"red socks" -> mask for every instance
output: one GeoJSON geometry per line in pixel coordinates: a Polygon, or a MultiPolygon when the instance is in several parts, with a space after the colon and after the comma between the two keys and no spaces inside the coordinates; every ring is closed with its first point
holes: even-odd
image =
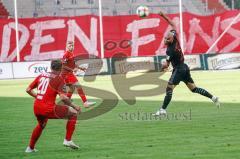
{"type": "Polygon", "coordinates": [[[87,101],[85,93],[84,93],[82,88],[77,88],[77,91],[83,102],[84,103],[87,101]]]}
{"type": "Polygon", "coordinates": [[[68,119],[66,127],[66,134],[65,138],[67,141],[71,141],[72,135],[75,129],[75,127],[77,120],[77,116],[73,116],[69,119],[68,119]]]}
{"type": "Polygon", "coordinates": [[[42,132],[43,128],[38,124],[33,131],[32,134],[29,145],[31,149],[34,149],[36,143],[42,132]]]}
{"type": "MultiPolygon", "coordinates": [[[[85,103],[87,101],[85,93],[84,93],[82,88],[77,88],[78,95],[81,97],[83,103],[85,103]]],[[[71,99],[73,93],[71,92],[72,93],[69,92],[66,94],[68,98],[69,97],[71,99]]]]}
{"type": "MultiPolygon", "coordinates": [[[[47,120],[41,125],[45,125],[41,127],[39,123],[37,125],[34,129],[32,133],[31,139],[30,140],[29,147],[32,149],[34,149],[35,145],[37,141],[41,135],[44,128],[47,122],[47,120]]],[[[67,122],[66,129],[66,134],[65,139],[69,141],[71,141],[72,136],[75,129],[75,127],[77,120],[77,116],[73,116],[69,118],[67,122]]]]}

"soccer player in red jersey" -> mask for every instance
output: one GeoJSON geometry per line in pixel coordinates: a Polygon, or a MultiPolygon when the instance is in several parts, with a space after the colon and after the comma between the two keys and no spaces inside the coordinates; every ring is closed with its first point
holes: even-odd
{"type": "Polygon", "coordinates": [[[67,85],[70,88],[67,94],[67,95],[70,99],[75,89],[75,87],[77,91],[83,102],[83,106],[87,108],[90,106],[94,105],[97,103],[95,102],[91,102],[86,99],[86,97],[85,93],[84,93],[82,88],[75,75],[74,76],[74,72],[77,68],[78,69],[85,71],[85,68],[82,68],[76,65],[75,63],[75,59],[73,54],[74,48],[74,43],[73,41],[69,41],[67,42],[66,51],[62,59],[63,66],[62,69],[61,76],[64,78],[67,85]]]}
{"type": "Polygon", "coordinates": [[[35,145],[47,123],[48,119],[60,119],[67,118],[68,120],[66,127],[66,135],[64,140],[63,145],[69,147],[76,149],[80,147],[71,140],[72,135],[74,131],[77,117],[78,113],[80,113],[80,107],[72,103],[70,99],[65,95],[64,88],[64,80],[59,75],[61,71],[62,65],[61,60],[53,60],[51,63],[51,67],[52,73],[44,73],[35,78],[35,80],[30,84],[26,90],[28,94],[35,98],[34,105],[34,113],[38,121],[37,125],[33,130],[29,145],[25,152],[29,153],[32,152],[36,152],[35,145]],[[65,105],[59,105],[55,104],[56,96],[58,95],[65,105]],[[33,92],[35,88],[37,88],[37,92],[33,92]]]}

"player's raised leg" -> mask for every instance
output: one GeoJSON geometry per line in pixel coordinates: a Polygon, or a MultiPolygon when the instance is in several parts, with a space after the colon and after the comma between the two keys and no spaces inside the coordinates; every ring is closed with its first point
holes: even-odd
{"type": "Polygon", "coordinates": [[[194,83],[187,82],[189,83],[186,84],[189,89],[190,90],[194,93],[197,93],[210,99],[215,103],[217,107],[221,107],[220,106],[219,98],[215,96],[214,96],[206,90],[202,88],[197,87],[194,83]]]}
{"type": "Polygon", "coordinates": [[[73,84],[75,87],[79,96],[80,96],[83,102],[83,106],[86,108],[87,108],[96,104],[96,102],[92,102],[87,100],[86,96],[79,82],[77,82],[73,84]]]}
{"type": "Polygon", "coordinates": [[[80,84],[77,79],[75,75],[71,74],[69,74],[65,76],[65,82],[66,82],[69,89],[68,88],[67,95],[70,99],[71,98],[74,91],[76,90],[83,103],[83,105],[85,108],[89,108],[88,107],[96,104],[96,102],[92,102],[88,101],[84,92],[81,85],[80,84]]]}

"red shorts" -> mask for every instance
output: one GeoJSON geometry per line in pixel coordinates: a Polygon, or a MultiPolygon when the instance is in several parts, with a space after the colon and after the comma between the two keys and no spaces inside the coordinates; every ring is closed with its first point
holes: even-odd
{"type": "Polygon", "coordinates": [[[64,105],[48,104],[39,102],[35,102],[34,105],[34,113],[38,120],[40,118],[57,119],[63,119],[68,117],[69,111],[69,107],[64,105]]]}
{"type": "Polygon", "coordinates": [[[66,84],[74,84],[78,82],[78,81],[75,75],[71,72],[67,73],[63,73],[62,76],[63,77],[66,84]]]}

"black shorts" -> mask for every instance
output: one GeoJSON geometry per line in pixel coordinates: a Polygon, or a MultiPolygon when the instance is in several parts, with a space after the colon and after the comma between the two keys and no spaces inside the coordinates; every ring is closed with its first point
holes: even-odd
{"type": "Polygon", "coordinates": [[[194,83],[194,82],[191,76],[189,67],[185,64],[181,64],[183,65],[180,65],[173,69],[172,74],[170,78],[168,83],[171,85],[178,85],[182,80],[185,84],[190,83],[194,83]]]}

